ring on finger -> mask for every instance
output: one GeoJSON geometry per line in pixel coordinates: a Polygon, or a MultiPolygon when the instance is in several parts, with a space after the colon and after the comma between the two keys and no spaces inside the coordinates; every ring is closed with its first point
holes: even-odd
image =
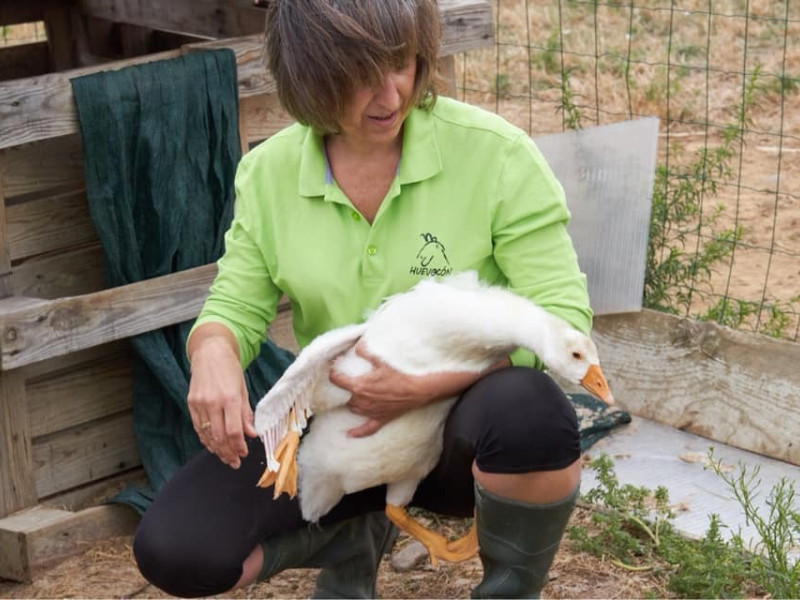
{"type": "Polygon", "coordinates": [[[206,430],[210,428],[211,426],[211,422],[209,421],[204,421],[200,426],[200,427],[202,430],[206,430]]]}

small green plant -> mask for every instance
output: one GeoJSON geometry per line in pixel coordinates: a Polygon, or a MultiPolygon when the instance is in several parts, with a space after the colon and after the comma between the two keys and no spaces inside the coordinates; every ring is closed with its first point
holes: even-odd
{"type": "Polygon", "coordinates": [[[697,44],[686,44],[678,47],[677,50],[677,55],[680,61],[686,61],[694,58],[703,57],[705,54],[705,47],[697,44]]]}
{"type": "Polygon", "coordinates": [[[790,314],[792,313],[797,314],[800,301],[800,295],[797,295],[784,302],[777,301],[768,306],[766,304],[762,309],[762,314],[765,310],[767,314],[766,320],[762,317],[760,322],[758,331],[769,336],[779,338],[787,335],[787,329],[791,323],[790,314]]]}
{"type": "Polygon", "coordinates": [[[581,113],[579,108],[575,102],[577,95],[571,90],[570,80],[572,69],[568,68],[563,70],[560,82],[561,99],[556,111],[563,113],[564,125],[567,129],[576,130],[581,129],[581,113]]]}
{"type": "Polygon", "coordinates": [[[669,519],[673,517],[668,505],[668,494],[666,488],[658,488],[654,493],[645,488],[628,484],[620,485],[613,468],[613,461],[605,453],[589,464],[595,470],[599,485],[584,495],[584,500],[602,509],[592,514],[592,521],[600,532],[592,536],[585,528],[575,527],[570,529],[569,535],[577,544],[578,549],[605,557],[618,566],[634,570],[654,568],[652,562],[661,544],[664,531],[670,530],[669,519]]]}
{"type": "Polygon", "coordinates": [[[787,301],[781,301],[777,300],[760,304],[754,301],[745,301],[723,297],[707,309],[706,313],[699,317],[703,320],[712,320],[720,324],[733,328],[739,328],[748,320],[752,321],[754,316],[760,313],[756,329],[762,334],[777,338],[784,337],[791,322],[790,314],[799,312],[796,304],[800,303],[800,295],[791,298],[787,301]]]}
{"type": "Polygon", "coordinates": [[[552,30],[543,49],[538,53],[531,56],[531,63],[548,74],[554,74],[560,71],[560,63],[558,54],[561,49],[558,30],[552,30]]]}
{"type": "Polygon", "coordinates": [[[800,78],[791,76],[785,73],[773,75],[768,77],[764,87],[766,91],[777,94],[779,96],[798,92],[800,89],[800,78]]]}
{"type": "Polygon", "coordinates": [[[728,542],[722,537],[724,526],[717,515],[711,515],[707,533],[702,540],[689,540],[680,535],[672,525],[673,514],[670,508],[667,489],[660,487],[653,491],[629,484],[621,485],[614,472],[612,460],[605,453],[589,464],[596,472],[598,485],[582,498],[596,506],[591,518],[592,526],[571,526],[567,532],[577,549],[597,555],[622,568],[634,571],[651,570],[658,577],[663,578],[665,586],[679,597],[690,598],[742,597],[762,591],[751,571],[752,557],[745,550],[740,536],[728,542]]]}
{"type": "Polygon", "coordinates": [[[510,90],[511,85],[509,76],[504,73],[498,73],[495,77],[495,93],[498,97],[503,98],[508,98],[510,90]]]}
{"type": "Polygon", "coordinates": [[[757,303],[722,297],[710,307],[702,317],[705,320],[712,320],[722,325],[736,329],[740,327],[753,315],[757,312],[758,307],[757,303]]]}
{"type": "Polygon", "coordinates": [[[726,542],[722,535],[723,525],[718,515],[712,514],[709,519],[709,525],[705,536],[699,541],[689,540],[677,535],[670,537],[664,545],[662,555],[667,562],[672,565],[667,586],[669,590],[684,598],[727,598],[744,596],[748,587],[753,588],[753,582],[748,579],[748,557],[741,544],[741,538],[736,536],[732,542],[726,542]]]}
{"type": "MultiPolygon", "coordinates": [[[[758,83],[760,76],[760,65],[756,65],[746,81],[741,101],[734,109],[734,121],[723,129],[721,145],[714,147],[704,147],[687,163],[681,163],[680,148],[674,147],[676,165],[668,169],[662,165],[657,166],[652,204],[649,240],[644,287],[644,303],[646,307],[675,314],[689,312],[695,290],[709,286],[715,268],[735,251],[745,232],[740,225],[724,228],[718,227],[718,219],[725,210],[721,205],[710,211],[702,209],[704,201],[716,197],[718,181],[728,178],[731,172],[731,162],[750,122],[748,110],[757,101],[756,94],[763,89],[758,83]]],[[[731,307],[729,298],[723,298],[720,305],[711,309],[708,314],[715,314],[720,324],[731,317],[735,320],[744,319],[747,315],[741,314],[747,306],[731,307]]]]}
{"type": "MultiPolygon", "coordinates": [[[[722,467],[722,462],[714,460],[713,447],[709,453],[709,466],[728,486],[743,510],[747,523],[754,527],[759,537],[756,547],[750,549],[753,553],[749,566],[749,572],[754,580],[762,586],[775,598],[800,598],[800,561],[796,555],[800,541],[800,506],[797,502],[794,482],[783,476],[772,488],[766,500],[767,514],[763,514],[755,502],[761,483],[758,466],[750,469],[740,461],[736,473],[729,474],[722,467]]],[[[739,546],[743,546],[740,536],[736,536],[739,546]]]]}

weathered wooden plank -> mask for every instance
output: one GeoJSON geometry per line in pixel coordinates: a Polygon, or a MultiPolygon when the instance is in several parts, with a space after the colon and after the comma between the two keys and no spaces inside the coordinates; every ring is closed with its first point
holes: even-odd
{"type": "Polygon", "coordinates": [[[13,204],[6,209],[6,219],[11,260],[16,261],[25,258],[74,246],[99,242],[96,232],[89,213],[85,190],[81,189],[49,197],[13,204]]]}
{"type": "Polygon", "coordinates": [[[112,21],[142,26],[147,28],[168,30],[213,38],[234,37],[255,34],[263,31],[264,19],[264,10],[253,7],[252,3],[211,0],[194,0],[190,2],[172,2],[166,3],[160,0],[139,0],[132,2],[125,0],[81,0],[81,11],[87,15],[112,21]]]}
{"type": "Polygon", "coordinates": [[[51,5],[45,11],[43,17],[48,43],[51,67],[53,71],[63,71],[80,66],[77,60],[77,41],[74,37],[79,33],[73,31],[72,13],[71,2],[61,5],[51,5]]]}
{"type": "Polygon", "coordinates": [[[37,494],[34,484],[34,475],[31,440],[27,410],[24,381],[20,373],[0,373],[0,518],[34,504],[37,500],[37,494]]]}
{"type": "Polygon", "coordinates": [[[294,120],[280,105],[276,94],[264,94],[260,95],[241,98],[239,103],[241,127],[239,133],[246,148],[251,143],[263,141],[278,131],[291,124],[294,120]]]}
{"type": "Polygon", "coordinates": [[[129,339],[116,341],[34,363],[21,368],[26,381],[51,377],[68,371],[85,367],[87,364],[110,360],[130,360],[133,351],[129,339]]]}
{"type": "Polygon", "coordinates": [[[4,182],[6,198],[12,199],[18,196],[40,193],[54,189],[68,190],[84,187],[84,162],[82,144],[79,134],[67,135],[17,147],[0,150],[0,177],[4,182]]]}
{"type": "Polygon", "coordinates": [[[153,35],[152,29],[124,23],[118,25],[118,29],[120,44],[123,56],[128,57],[145,55],[150,52],[150,46],[153,35]]]}
{"type": "Polygon", "coordinates": [[[35,507],[0,520],[0,577],[29,583],[36,574],[72,555],[85,551],[88,544],[104,538],[133,533],[140,517],[132,508],[117,504],[91,507],[76,513],[42,506],[35,507]]]}
{"type": "Polygon", "coordinates": [[[13,266],[11,281],[12,289],[15,295],[47,299],[53,299],[91,293],[107,288],[104,276],[104,255],[99,242],[68,250],[59,250],[27,259],[13,266]]]}
{"type": "MultiPolygon", "coordinates": [[[[0,373],[0,518],[36,502],[36,491],[33,483],[33,470],[31,454],[31,443],[23,374],[17,373],[0,373]]],[[[0,177],[0,297],[10,296],[10,252],[5,220],[5,203],[2,177],[0,177]]],[[[11,298],[10,302],[17,306],[21,305],[11,298]]]]}
{"type": "Polygon", "coordinates": [[[129,357],[122,356],[111,360],[104,360],[58,374],[47,378],[28,381],[26,389],[30,435],[34,438],[70,428],[125,411],[132,407],[132,386],[131,363],[129,357]]]}
{"type": "Polygon", "coordinates": [[[485,0],[439,0],[439,8],[442,21],[443,32],[440,50],[441,56],[448,56],[471,50],[488,47],[494,45],[494,30],[492,10],[492,2],[485,0]]]}
{"type": "Polygon", "coordinates": [[[685,320],[666,314],[646,310],[641,313],[602,316],[596,319],[594,333],[612,391],[621,406],[637,415],[728,444],[795,464],[800,464],[800,371],[800,344],[729,329],[712,323],[685,320]]]}
{"type": "Polygon", "coordinates": [[[141,464],[136,438],[134,434],[132,414],[128,411],[103,420],[95,421],[61,432],[32,440],[32,452],[34,479],[37,493],[40,498],[137,467],[141,464]]]}
{"type": "Polygon", "coordinates": [[[3,371],[111,341],[128,337],[194,318],[199,312],[216,271],[216,263],[205,266],[112,289],[76,297],[56,299],[29,308],[5,310],[0,300],[0,353],[3,371]]]}
{"type": "MultiPolygon", "coordinates": [[[[57,136],[73,134],[77,131],[77,118],[68,79],[79,75],[177,56],[180,51],[171,51],[66,72],[0,84],[0,119],[5,123],[0,135],[0,149],[57,136]]],[[[439,6],[445,28],[441,49],[443,56],[493,44],[490,0],[443,0],[439,6]]],[[[240,98],[274,91],[274,85],[261,60],[261,34],[251,36],[185,46],[185,51],[195,51],[199,49],[226,47],[233,49],[237,56],[239,90],[240,98]]]]}
{"type": "Polygon", "coordinates": [[[261,34],[194,44],[188,44],[182,47],[182,51],[187,53],[212,49],[229,48],[236,54],[238,94],[241,98],[275,92],[276,87],[273,79],[265,67],[262,58],[263,36],[261,34]]]}
{"type": "Polygon", "coordinates": [[[6,206],[3,177],[0,174],[0,298],[6,297],[12,295],[11,278],[11,257],[9,233],[7,225],[6,206]]]}
{"type": "Polygon", "coordinates": [[[49,69],[48,42],[34,42],[24,44],[0,48],[0,81],[38,76],[47,73],[49,69]]]}
{"type": "Polygon", "coordinates": [[[59,0],[42,0],[10,1],[6,0],[0,4],[0,25],[12,25],[37,21],[41,21],[43,17],[44,11],[50,5],[54,4],[59,0]]]}
{"type": "Polygon", "coordinates": [[[137,467],[128,471],[68,490],[40,500],[39,505],[71,511],[79,511],[99,504],[113,497],[122,490],[131,486],[146,485],[148,480],[146,473],[142,467],[137,467]]]}
{"type": "Polygon", "coordinates": [[[118,69],[126,66],[179,56],[180,51],[173,51],[155,54],[59,73],[54,73],[32,78],[0,83],[0,120],[5,125],[0,133],[0,149],[60,136],[78,133],[77,114],[75,108],[69,79],[82,75],[109,69],[118,69]]]}

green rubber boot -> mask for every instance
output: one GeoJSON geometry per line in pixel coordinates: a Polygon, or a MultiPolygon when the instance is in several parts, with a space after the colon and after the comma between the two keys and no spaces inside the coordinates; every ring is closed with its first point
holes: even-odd
{"type": "Polygon", "coordinates": [[[557,551],[565,529],[578,497],[578,488],[566,498],[555,503],[536,505],[500,497],[475,484],[477,534],[480,547],[479,555],[483,564],[484,576],[482,581],[472,592],[472,598],[538,598],[548,579],[548,572],[557,551]]]}
{"type": "Polygon", "coordinates": [[[312,525],[293,532],[274,537],[262,543],[264,563],[257,579],[263,581],[286,569],[293,568],[322,568],[317,580],[313,598],[375,598],[378,566],[385,552],[389,551],[398,534],[397,528],[390,522],[383,512],[374,512],[352,518],[348,520],[323,527],[312,525]]]}

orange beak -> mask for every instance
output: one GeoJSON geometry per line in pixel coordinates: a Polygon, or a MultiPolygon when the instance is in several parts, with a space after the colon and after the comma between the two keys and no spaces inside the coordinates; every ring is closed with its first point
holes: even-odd
{"type": "Polygon", "coordinates": [[[606,380],[599,365],[591,364],[580,383],[583,387],[603,401],[609,406],[614,404],[614,399],[606,380]]]}

